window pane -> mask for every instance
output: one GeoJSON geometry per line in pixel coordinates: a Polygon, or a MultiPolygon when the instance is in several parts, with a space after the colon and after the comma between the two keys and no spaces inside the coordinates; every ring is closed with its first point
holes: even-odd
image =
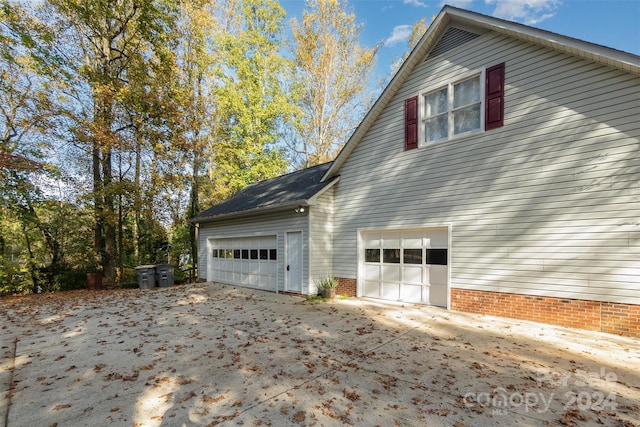
{"type": "Polygon", "coordinates": [[[242,252],[242,259],[249,259],[249,250],[245,249],[243,249],[242,252]]]}
{"type": "Polygon", "coordinates": [[[212,253],[212,257],[214,258],[218,258],[218,251],[217,249],[213,249],[212,253]]]}
{"type": "Polygon", "coordinates": [[[234,250],[234,254],[233,255],[234,259],[240,259],[241,251],[239,249],[235,249],[237,250],[234,250]]]}
{"type": "Polygon", "coordinates": [[[225,257],[226,259],[230,259],[233,258],[233,251],[229,249],[225,250],[225,257]]]}
{"type": "Polygon", "coordinates": [[[250,250],[250,259],[255,260],[259,259],[258,258],[258,251],[257,249],[254,249],[250,250]]]}
{"type": "Polygon", "coordinates": [[[476,77],[469,79],[455,85],[454,86],[454,103],[453,108],[456,109],[460,107],[478,102],[480,102],[480,77],[476,75],[476,77]]]}
{"type": "Polygon", "coordinates": [[[365,262],[374,262],[379,263],[380,261],[380,249],[365,249],[365,262]]]}
{"type": "Polygon", "coordinates": [[[440,90],[429,94],[424,96],[425,104],[425,117],[431,117],[445,112],[448,110],[447,87],[440,90]]]}
{"type": "Polygon", "coordinates": [[[277,250],[275,249],[270,249],[269,252],[269,259],[272,260],[277,260],[277,250]]]}
{"type": "Polygon", "coordinates": [[[383,249],[383,262],[386,263],[400,263],[400,249],[383,249]]]}
{"type": "Polygon", "coordinates": [[[442,265],[447,265],[447,249],[427,249],[427,264],[442,265]]]}
{"type": "Polygon", "coordinates": [[[268,258],[268,250],[266,249],[260,249],[260,259],[263,260],[267,260],[268,258]]]}
{"type": "Polygon", "coordinates": [[[480,129],[480,103],[457,110],[453,113],[454,121],[454,134],[459,134],[480,129]]]}
{"type": "Polygon", "coordinates": [[[430,142],[442,140],[448,138],[448,114],[445,114],[426,120],[425,127],[425,142],[430,142]]]}
{"type": "Polygon", "coordinates": [[[407,264],[422,264],[422,249],[404,249],[403,256],[404,254],[404,263],[407,264]]]}

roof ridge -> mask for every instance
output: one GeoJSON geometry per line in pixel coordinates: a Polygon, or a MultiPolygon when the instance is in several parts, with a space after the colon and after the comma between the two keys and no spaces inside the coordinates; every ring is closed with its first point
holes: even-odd
{"type": "Polygon", "coordinates": [[[308,171],[312,169],[317,168],[321,166],[330,166],[334,161],[330,161],[316,165],[311,166],[301,169],[300,169],[270,178],[264,179],[265,180],[260,180],[250,184],[243,188],[247,188],[258,184],[267,183],[273,180],[282,179],[285,177],[304,172],[308,171]]]}

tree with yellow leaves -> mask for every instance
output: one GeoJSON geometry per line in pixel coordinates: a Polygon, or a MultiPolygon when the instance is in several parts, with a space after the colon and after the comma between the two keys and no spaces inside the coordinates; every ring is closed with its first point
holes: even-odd
{"type": "Polygon", "coordinates": [[[301,157],[304,166],[310,166],[332,160],[338,150],[342,147],[369,107],[372,100],[367,94],[371,73],[375,63],[375,57],[378,47],[368,48],[360,46],[359,37],[362,26],[356,23],[354,13],[347,8],[347,2],[339,0],[307,0],[307,7],[300,22],[294,19],[291,23],[293,34],[292,42],[295,64],[294,86],[297,104],[301,111],[296,129],[299,139],[290,143],[291,148],[301,157]]]}

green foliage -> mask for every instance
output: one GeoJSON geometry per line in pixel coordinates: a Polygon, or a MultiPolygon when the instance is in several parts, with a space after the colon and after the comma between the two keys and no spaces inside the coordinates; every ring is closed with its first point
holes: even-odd
{"type": "Polygon", "coordinates": [[[87,284],[87,273],[90,271],[84,270],[70,269],[66,269],[56,274],[54,279],[55,287],[48,290],[53,291],[64,291],[71,290],[82,289],[86,288],[87,284]]]}
{"type": "Polygon", "coordinates": [[[317,282],[317,284],[318,288],[323,289],[333,289],[337,288],[338,284],[338,280],[333,276],[332,275],[328,275],[328,276],[321,279],[317,282]]]}
{"type": "Polygon", "coordinates": [[[0,237],[3,243],[0,252],[0,263],[2,267],[0,274],[0,293],[20,293],[40,291],[54,291],[80,288],[86,286],[86,272],[91,270],[90,259],[87,255],[90,251],[91,241],[90,225],[91,217],[81,210],[64,202],[46,200],[42,201],[29,201],[29,205],[23,206],[17,205],[0,207],[0,237]],[[16,211],[19,215],[11,215],[16,211]]]}
{"type": "Polygon", "coordinates": [[[285,72],[291,69],[291,63],[279,53],[282,47],[281,36],[284,11],[274,0],[244,0],[230,11],[230,24],[234,31],[222,32],[217,37],[222,65],[217,84],[213,89],[217,104],[218,139],[215,144],[211,162],[216,166],[212,174],[222,181],[233,193],[256,181],[267,179],[285,173],[287,165],[284,152],[275,146],[282,124],[292,116],[293,111],[286,92],[280,80],[285,72]]]}
{"type": "MultiPolygon", "coordinates": [[[[170,261],[182,268],[191,267],[197,258],[195,227],[187,221],[202,210],[251,184],[287,172],[291,155],[283,141],[294,125],[306,122],[301,100],[307,81],[294,76],[293,56],[285,54],[285,14],[277,0],[115,0],[111,1],[47,0],[39,2],[0,0],[0,153],[25,157],[20,167],[0,168],[0,292],[26,292],[71,289],[86,286],[86,272],[103,272],[107,284],[123,285],[131,282],[131,267],[170,261]]],[[[338,40],[352,40],[357,29],[350,14],[339,14],[332,24],[346,23],[338,40]]],[[[335,7],[336,1],[309,2],[311,16],[320,5],[335,7]]],[[[322,49],[316,43],[308,53],[314,55],[322,49]]],[[[337,114],[330,123],[341,123],[344,118],[337,114]]],[[[345,81],[339,73],[332,75],[338,83],[345,81]]],[[[358,50],[365,61],[373,56],[358,50]]],[[[174,278],[179,282],[181,273],[177,267],[174,278]]]]}
{"type": "Polygon", "coordinates": [[[296,131],[299,136],[290,146],[301,157],[305,167],[332,160],[365,114],[373,100],[368,94],[368,86],[378,47],[368,48],[360,46],[359,36],[363,26],[356,23],[354,13],[348,9],[346,0],[309,0],[300,22],[295,19],[291,21],[293,35],[291,43],[294,56],[295,68],[293,87],[295,96],[293,100],[299,109],[296,131]]]}
{"type": "Polygon", "coordinates": [[[10,255],[9,256],[5,255],[0,257],[0,295],[29,293],[32,288],[32,284],[29,278],[26,264],[15,258],[10,255]]]}

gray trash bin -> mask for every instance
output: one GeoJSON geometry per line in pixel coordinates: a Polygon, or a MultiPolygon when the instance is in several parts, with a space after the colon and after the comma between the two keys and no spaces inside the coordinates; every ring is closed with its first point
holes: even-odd
{"type": "Polygon", "coordinates": [[[155,275],[155,265],[144,265],[142,266],[135,267],[138,283],[140,289],[151,289],[156,286],[155,275]]]}
{"type": "Polygon", "coordinates": [[[174,267],[170,264],[160,264],[155,266],[156,282],[159,287],[166,287],[173,286],[174,282],[174,267]]]}

